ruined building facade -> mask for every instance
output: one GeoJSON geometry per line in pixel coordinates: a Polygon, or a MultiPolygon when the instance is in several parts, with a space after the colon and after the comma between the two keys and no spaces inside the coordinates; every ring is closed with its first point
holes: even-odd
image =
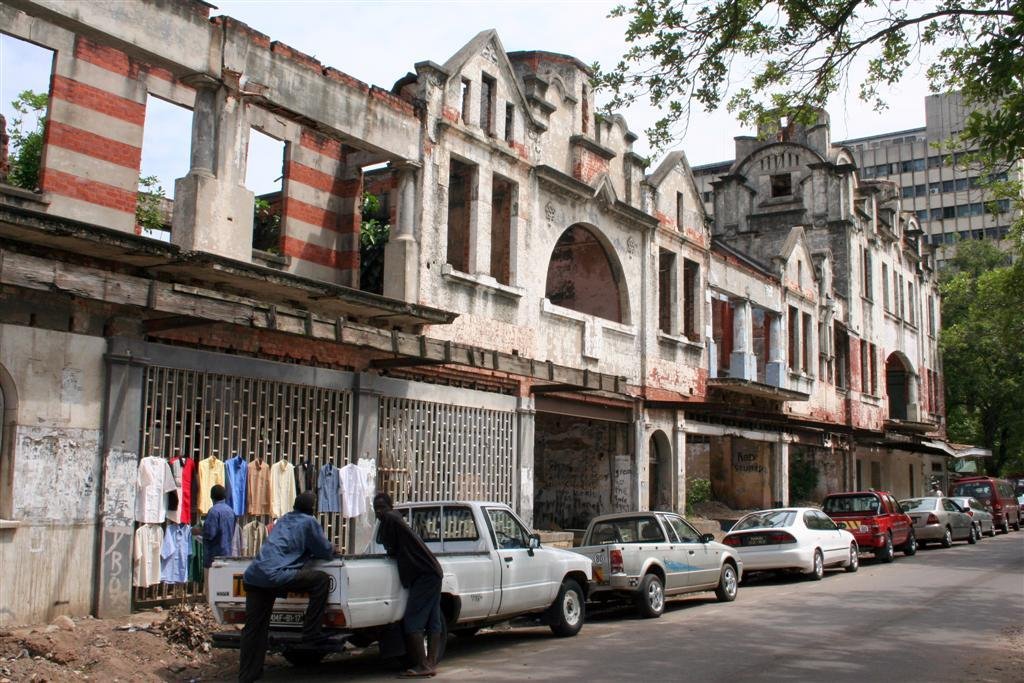
{"type": "MultiPolygon", "coordinates": [[[[931,253],[893,184],[863,181],[851,153],[829,142],[828,121],[738,143],[736,162],[716,184],[714,223],[709,221],[683,152],[670,153],[653,171],[631,148],[636,138],[621,117],[596,117],[587,66],[554,52],[506,52],[494,31],[484,31],[443,64],[423,61],[389,91],[372,87],[227,17],[212,17],[202,2],[75,3],[8,0],[0,4],[4,31],[55,51],[40,191],[0,186],[0,383],[3,413],[0,465],[0,624],[36,621],[61,613],[120,614],[163,595],[131,587],[136,470],[142,456],[224,457],[360,466],[375,485],[401,499],[480,498],[506,502],[540,530],[580,528],[594,514],[636,508],[685,509],[688,480],[709,478],[716,499],[735,507],[760,507],[857,487],[886,487],[901,495],[919,493],[954,451],[943,441],[942,374],[935,341],[941,323],[931,253]],[[172,101],[192,110],[191,167],[177,182],[168,244],[137,234],[135,206],[147,97],[172,101]],[[253,249],[253,194],[245,186],[246,139],[253,128],[285,143],[279,234],[271,252],[253,249]],[[378,194],[392,226],[384,257],[383,295],[359,290],[361,198],[366,190],[378,194]]],[[[365,543],[371,519],[321,515],[332,540],[352,551],[365,543]]]]}

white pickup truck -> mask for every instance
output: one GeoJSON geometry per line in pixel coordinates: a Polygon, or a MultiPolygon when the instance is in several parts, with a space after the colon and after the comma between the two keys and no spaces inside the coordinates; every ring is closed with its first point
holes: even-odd
{"type": "MultiPolygon", "coordinates": [[[[441,609],[447,631],[470,635],[481,627],[500,622],[535,625],[547,624],[556,636],[574,636],[582,627],[588,587],[592,576],[591,561],[573,552],[542,546],[538,535],[531,533],[508,506],[499,503],[446,501],[403,504],[395,507],[437,556],[443,569],[441,609]]],[[[327,572],[332,577],[323,628],[331,636],[309,649],[298,637],[307,600],[304,595],[285,595],[277,599],[271,621],[271,651],[279,651],[293,664],[306,665],[318,662],[327,652],[343,650],[346,640],[363,647],[384,638],[403,615],[408,592],[400,584],[396,563],[385,555],[382,547],[372,542],[363,555],[339,556],[331,560],[311,562],[310,566],[327,572]]],[[[216,620],[223,624],[240,624],[245,622],[245,601],[242,576],[251,559],[244,558],[216,558],[209,573],[209,601],[216,620]]],[[[237,629],[214,635],[215,647],[237,647],[240,635],[237,629]]]]}
{"type": "Polygon", "coordinates": [[[664,610],[666,597],[687,593],[714,590],[719,601],[727,602],[735,599],[743,568],[743,563],[732,548],[714,541],[712,535],[699,533],[679,515],[671,512],[630,512],[598,516],[590,522],[582,546],[572,549],[593,561],[594,582],[590,590],[591,598],[603,601],[617,598],[633,600],[641,617],[658,618],[664,610]]]}

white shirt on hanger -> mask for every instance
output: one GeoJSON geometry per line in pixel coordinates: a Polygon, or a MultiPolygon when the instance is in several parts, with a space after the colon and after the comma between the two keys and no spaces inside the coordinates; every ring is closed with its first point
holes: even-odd
{"type": "Polygon", "coordinates": [[[166,493],[178,490],[170,466],[166,460],[157,456],[148,456],[141,459],[138,469],[135,518],[138,522],[150,524],[158,524],[163,522],[167,514],[166,493]]]}
{"type": "Polygon", "coordinates": [[[340,486],[342,497],[342,517],[347,518],[357,517],[367,513],[367,490],[364,472],[357,464],[351,463],[340,468],[340,486]]]}
{"type": "Polygon", "coordinates": [[[272,466],[270,471],[271,493],[271,513],[273,517],[279,518],[293,509],[294,501],[297,494],[294,477],[295,466],[283,459],[272,466]]]}

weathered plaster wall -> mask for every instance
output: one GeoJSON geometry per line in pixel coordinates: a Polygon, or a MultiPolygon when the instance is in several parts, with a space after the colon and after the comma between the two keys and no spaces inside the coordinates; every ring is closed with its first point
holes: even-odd
{"type": "Polygon", "coordinates": [[[21,524],[17,528],[0,530],[0,625],[46,621],[58,614],[84,615],[92,606],[100,476],[100,452],[105,342],[99,338],[0,324],[0,361],[17,387],[18,406],[8,453],[12,489],[0,493],[9,498],[9,517],[21,524]]]}

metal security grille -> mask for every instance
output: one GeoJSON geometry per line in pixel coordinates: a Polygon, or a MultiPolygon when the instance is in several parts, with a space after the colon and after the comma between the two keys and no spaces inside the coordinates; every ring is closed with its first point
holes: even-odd
{"type": "Polygon", "coordinates": [[[514,445],[515,413],[391,397],[381,397],[379,412],[379,431],[378,490],[388,492],[397,501],[442,500],[446,499],[489,500],[513,504],[514,474],[514,445]]]}
{"type": "MultiPolygon", "coordinates": [[[[303,461],[317,468],[329,462],[339,468],[349,463],[351,448],[352,397],[348,391],[197,371],[151,366],[145,372],[143,399],[142,456],[168,457],[186,455],[199,461],[212,455],[224,460],[239,454],[248,461],[259,460],[272,464],[284,459],[293,464],[303,461]]],[[[133,589],[134,603],[140,605],[202,595],[203,587],[200,580],[177,586],[161,585],[133,589]]],[[[344,552],[348,532],[340,513],[320,513],[319,517],[329,539],[344,552]]],[[[246,515],[240,521],[244,523],[256,519],[269,523],[270,517],[246,515]]]]}

